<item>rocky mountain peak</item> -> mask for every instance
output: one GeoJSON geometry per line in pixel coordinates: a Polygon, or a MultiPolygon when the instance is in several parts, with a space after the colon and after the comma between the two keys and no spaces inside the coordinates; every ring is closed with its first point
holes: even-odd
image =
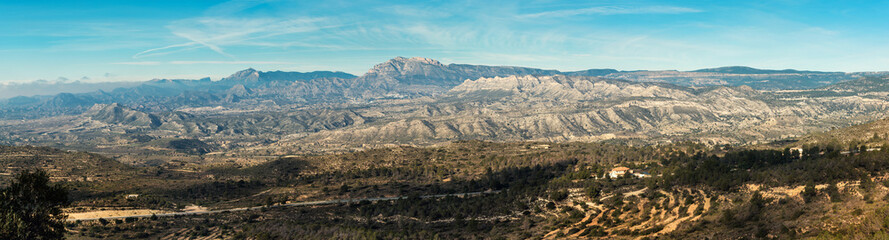
{"type": "Polygon", "coordinates": [[[418,57],[404,58],[406,57],[396,57],[385,62],[374,66],[367,74],[372,74],[388,76],[423,76],[443,74],[444,73],[449,72],[446,66],[442,64],[438,61],[433,59],[418,57]]]}
{"type": "Polygon", "coordinates": [[[437,60],[429,58],[419,57],[415,57],[407,58],[399,56],[394,58],[387,61],[387,63],[389,62],[405,64],[423,64],[436,65],[445,66],[442,64],[437,60]]]}
{"type": "Polygon", "coordinates": [[[320,71],[306,72],[273,71],[261,72],[263,71],[258,71],[252,68],[249,68],[232,74],[228,77],[222,79],[222,81],[235,82],[245,82],[254,83],[258,82],[281,81],[293,82],[296,81],[306,81],[314,79],[327,78],[340,78],[344,79],[355,78],[356,76],[343,72],[320,71]]]}
{"type": "Polygon", "coordinates": [[[407,61],[412,62],[414,62],[424,64],[436,65],[443,66],[439,61],[433,59],[420,57],[414,57],[407,59],[407,61]]]}
{"type": "Polygon", "coordinates": [[[228,77],[222,79],[222,81],[258,81],[260,76],[260,72],[252,68],[247,69],[236,72],[228,77]]]}

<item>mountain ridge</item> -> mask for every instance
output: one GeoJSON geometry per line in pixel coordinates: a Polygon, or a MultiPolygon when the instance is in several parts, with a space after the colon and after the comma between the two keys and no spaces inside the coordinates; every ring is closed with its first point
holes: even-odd
{"type": "Polygon", "coordinates": [[[444,64],[434,59],[415,57],[409,58],[397,57],[376,65],[361,77],[342,72],[325,71],[305,72],[262,71],[250,68],[236,72],[218,81],[205,78],[197,80],[177,79],[155,79],[134,87],[120,88],[108,91],[74,94],[62,93],[51,96],[19,97],[0,101],[0,116],[4,119],[24,119],[48,116],[80,114],[96,104],[106,104],[119,103],[144,112],[163,112],[181,109],[219,106],[231,109],[285,109],[289,108],[333,105],[366,104],[376,101],[390,99],[413,99],[448,95],[450,91],[468,81],[491,78],[517,76],[547,76],[594,77],[632,82],[653,82],[685,87],[704,88],[715,86],[747,86],[759,90],[794,90],[820,87],[829,89],[832,84],[861,78],[857,74],[788,70],[765,70],[746,67],[727,67],[686,72],[674,71],[620,71],[612,69],[592,69],[570,72],[524,67],[475,65],[451,63],[444,64]],[[739,71],[756,73],[724,73],[739,71]]]}
{"type": "Polygon", "coordinates": [[[280,81],[304,81],[321,78],[340,78],[347,79],[356,78],[357,76],[343,72],[325,71],[299,72],[271,71],[258,71],[252,68],[248,68],[234,73],[227,77],[221,79],[219,82],[257,82],[280,81]]]}
{"type": "Polygon", "coordinates": [[[833,72],[813,71],[805,70],[785,69],[781,70],[765,69],[761,69],[745,66],[723,66],[725,67],[707,68],[690,71],[691,72],[706,72],[721,73],[744,74],[767,74],[784,73],[807,74],[813,74],[842,73],[844,72],[833,72]]]}

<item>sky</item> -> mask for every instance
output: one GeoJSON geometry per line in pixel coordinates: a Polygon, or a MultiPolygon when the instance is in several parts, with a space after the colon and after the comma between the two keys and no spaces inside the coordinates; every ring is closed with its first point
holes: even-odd
{"type": "Polygon", "coordinates": [[[376,64],[397,56],[434,58],[444,63],[524,66],[568,71],[595,68],[612,68],[622,70],[690,70],[713,67],[742,65],[760,68],[838,71],[889,71],[889,1],[636,1],[632,0],[610,1],[308,1],[212,1],[124,0],[102,1],[22,1],[0,0],[0,82],[57,81],[142,81],[157,78],[219,78],[249,67],[260,70],[307,71],[322,70],[341,71],[361,75],[376,64]]]}

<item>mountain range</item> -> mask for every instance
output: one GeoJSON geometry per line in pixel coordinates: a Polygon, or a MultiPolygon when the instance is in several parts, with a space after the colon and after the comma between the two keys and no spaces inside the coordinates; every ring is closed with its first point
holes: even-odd
{"type": "Polygon", "coordinates": [[[851,73],[756,69],[745,67],[726,67],[685,72],[675,71],[619,71],[611,69],[593,69],[573,72],[517,67],[444,64],[432,59],[399,57],[377,65],[361,77],[339,72],[267,72],[247,69],[217,81],[207,78],[195,80],[169,79],[152,80],[137,86],[87,93],[11,98],[3,101],[0,110],[0,143],[44,145],[89,150],[100,144],[144,148],[140,143],[154,139],[200,139],[217,149],[284,153],[292,151],[348,151],[396,144],[433,145],[456,140],[523,141],[623,141],[635,144],[646,144],[689,140],[714,145],[773,141],[889,117],[889,80],[878,73],[851,73]]]}
{"type": "MultiPolygon", "coordinates": [[[[465,81],[481,78],[531,75],[536,76],[562,75],[569,76],[591,76],[642,82],[660,82],[692,87],[722,85],[733,86],[745,85],[761,90],[810,89],[881,73],[852,73],[785,70],[765,70],[746,67],[725,67],[684,72],[678,71],[620,71],[612,69],[593,69],[569,72],[522,67],[457,64],[445,65],[436,60],[416,57],[412,58],[398,57],[375,66],[361,77],[342,72],[319,71],[306,73],[274,71],[264,72],[251,69],[240,71],[218,81],[212,81],[208,78],[196,80],[183,80],[159,79],[141,83],[111,84],[101,90],[85,93],[11,97],[0,101],[3,118],[31,118],[27,112],[38,110],[55,114],[68,114],[83,112],[94,104],[124,103],[149,111],[167,111],[186,106],[211,106],[233,104],[245,98],[274,99],[285,104],[301,103],[310,104],[321,102],[358,102],[381,98],[399,98],[436,95],[444,93],[465,81]]],[[[10,93],[2,95],[13,95],[12,91],[26,92],[27,85],[0,85],[10,93]]],[[[32,88],[50,89],[45,83],[32,88]]],[[[64,89],[79,89],[69,85],[77,83],[69,83],[64,89]]]]}

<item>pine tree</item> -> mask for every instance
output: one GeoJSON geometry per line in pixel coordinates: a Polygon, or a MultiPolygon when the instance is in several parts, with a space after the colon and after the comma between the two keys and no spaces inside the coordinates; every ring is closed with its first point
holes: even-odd
{"type": "Polygon", "coordinates": [[[67,189],[57,184],[50,184],[48,174],[40,169],[35,171],[22,171],[9,186],[0,191],[0,239],[62,239],[66,231],[64,224],[66,219],[60,208],[69,204],[67,189]]]}

